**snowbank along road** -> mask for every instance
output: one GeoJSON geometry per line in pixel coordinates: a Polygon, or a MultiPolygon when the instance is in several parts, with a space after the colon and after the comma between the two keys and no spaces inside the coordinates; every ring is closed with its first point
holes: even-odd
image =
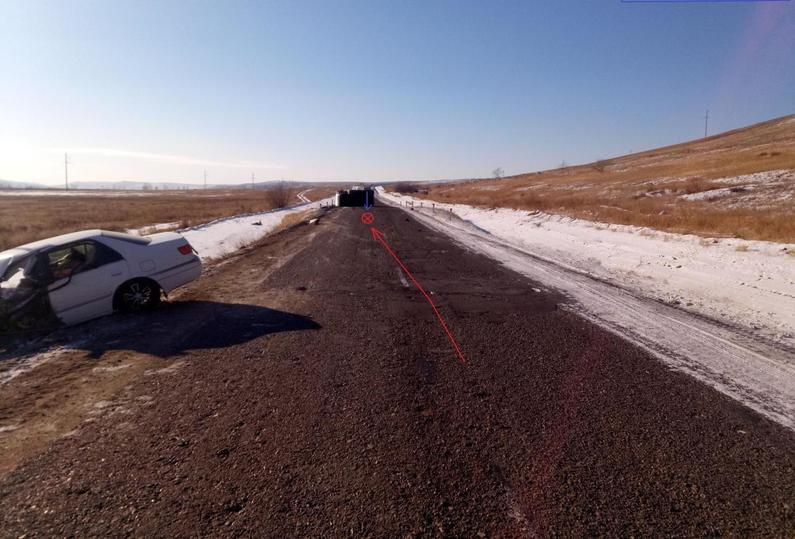
{"type": "Polygon", "coordinates": [[[184,235],[193,246],[203,260],[216,259],[229,254],[265,236],[282,223],[286,216],[319,208],[321,204],[330,203],[331,198],[315,202],[307,201],[291,207],[275,209],[265,212],[242,215],[219,219],[211,222],[178,231],[184,235]]]}
{"type": "MultiPolygon", "coordinates": [[[[317,226],[302,225],[277,233],[210,267],[208,273],[152,316],[108,318],[80,327],[78,336],[54,335],[47,349],[0,362],[2,370],[15,369],[0,388],[0,528],[4,535],[156,535],[359,536],[734,535],[791,536],[795,531],[795,440],[784,387],[736,380],[734,370],[724,384],[746,383],[735,394],[711,380],[716,364],[690,363],[685,341],[676,364],[650,341],[634,344],[619,333],[617,322],[587,304],[579,311],[574,298],[541,281],[563,278],[555,267],[523,265],[528,254],[514,252],[517,262],[500,264],[482,253],[506,247],[484,240],[482,250],[447,236],[429,218],[395,208],[376,207],[374,224],[411,275],[407,274],[361,220],[361,209],[337,209],[324,215],[317,226]],[[414,280],[424,286],[467,361],[460,362],[428,301],[417,291],[414,280]]],[[[630,294],[620,298],[638,319],[651,315],[630,294]]],[[[577,282],[593,298],[615,294],[593,282],[577,282]]],[[[677,333],[709,333],[716,329],[686,320],[677,333]]],[[[723,357],[725,348],[712,347],[717,359],[734,366],[740,359],[723,357]]]]}
{"type": "MultiPolygon", "coordinates": [[[[673,367],[686,372],[789,428],[795,428],[795,353],[788,337],[776,339],[684,310],[643,295],[644,287],[619,286],[615,273],[592,271],[601,264],[596,260],[582,256],[572,260],[543,247],[537,250],[518,239],[523,234],[506,232],[509,228],[500,226],[501,234],[492,234],[474,222],[459,217],[459,213],[474,213],[477,223],[488,222],[488,211],[444,204],[419,206],[417,200],[413,206],[403,206],[425,224],[447,235],[463,246],[486,255],[517,271],[566,294],[569,299],[568,308],[645,348],[673,367]]],[[[782,311],[782,323],[791,330],[795,301],[785,294],[775,306],[782,311]]],[[[749,304],[774,301],[774,297],[764,297],[764,293],[757,288],[757,301],[747,297],[737,300],[747,310],[749,304]]],[[[701,281],[725,281],[718,266],[713,266],[713,276],[701,272],[701,281]]],[[[776,259],[783,259],[783,273],[791,269],[789,255],[777,253],[776,259]]],[[[524,235],[533,238],[547,234],[558,239],[554,231],[533,231],[524,235]]],[[[410,198],[382,194],[382,198],[398,204],[410,198]]],[[[722,294],[724,299],[733,292],[725,287],[722,294]]],[[[515,218],[523,213],[510,210],[509,215],[515,218]]],[[[635,245],[635,252],[651,247],[635,245]]],[[[648,239],[634,237],[635,241],[650,243],[648,239]]],[[[583,228],[582,235],[587,238],[588,230],[583,228]]],[[[567,236],[574,237],[575,232],[569,231],[567,236]]],[[[611,235],[602,231],[596,235],[611,235]]],[[[626,243],[632,244],[631,236],[626,243]]]]}
{"type": "MultiPolygon", "coordinates": [[[[534,211],[530,212],[506,208],[479,208],[461,204],[446,204],[397,195],[382,193],[381,197],[397,204],[413,203],[414,210],[435,218],[443,225],[453,220],[452,229],[462,224],[479,229],[487,239],[496,239],[564,267],[619,285],[643,296],[661,300],[685,310],[719,320],[790,347],[795,345],[795,245],[761,241],[750,241],[733,238],[711,238],[663,232],[649,228],[603,223],[534,211]]],[[[477,236],[470,236],[470,241],[478,241],[477,236]]]]}

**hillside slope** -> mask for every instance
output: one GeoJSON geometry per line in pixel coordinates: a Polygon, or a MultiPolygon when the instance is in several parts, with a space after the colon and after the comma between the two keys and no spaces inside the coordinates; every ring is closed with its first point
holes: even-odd
{"type": "Polygon", "coordinates": [[[419,196],[450,203],[535,210],[611,223],[647,226],[667,231],[705,235],[788,242],[795,242],[795,114],[698,140],[584,165],[502,178],[440,184],[423,187],[419,196]]]}

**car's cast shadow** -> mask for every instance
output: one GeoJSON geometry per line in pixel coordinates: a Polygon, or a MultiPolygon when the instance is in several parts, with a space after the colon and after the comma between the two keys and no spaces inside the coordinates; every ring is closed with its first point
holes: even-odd
{"type": "Polygon", "coordinates": [[[54,346],[64,346],[74,349],[88,351],[91,357],[98,358],[108,351],[117,350],[127,350],[162,357],[177,355],[190,350],[205,349],[216,349],[239,345],[269,334],[283,332],[316,329],[322,327],[309,317],[256,305],[214,302],[210,301],[176,301],[165,303],[150,313],[135,315],[114,315],[73,327],[60,328],[48,336],[33,343],[23,344],[0,355],[1,360],[10,353],[29,354],[54,346]]]}

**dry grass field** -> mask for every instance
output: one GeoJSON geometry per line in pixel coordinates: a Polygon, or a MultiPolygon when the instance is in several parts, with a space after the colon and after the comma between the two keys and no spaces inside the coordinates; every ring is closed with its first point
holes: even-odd
{"type": "MultiPolygon", "coordinates": [[[[174,224],[171,228],[181,228],[236,214],[259,212],[298,202],[297,193],[306,189],[289,188],[286,193],[277,193],[278,189],[232,190],[148,191],[73,191],[68,194],[26,194],[20,191],[0,191],[0,250],[48,237],[78,230],[97,228],[120,231],[164,223],[174,224]]],[[[318,187],[305,192],[307,198],[315,200],[329,196],[335,189],[327,187],[318,187]]]]}
{"type": "Polygon", "coordinates": [[[419,196],[450,203],[462,203],[478,206],[536,210],[613,223],[644,226],[675,232],[795,243],[795,114],[704,139],[584,165],[502,178],[421,186],[419,196]]]}

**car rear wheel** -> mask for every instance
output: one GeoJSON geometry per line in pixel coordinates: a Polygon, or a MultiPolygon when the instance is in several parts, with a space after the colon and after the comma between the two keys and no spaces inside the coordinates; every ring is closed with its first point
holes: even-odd
{"type": "Polygon", "coordinates": [[[142,279],[136,279],[123,284],[118,290],[116,296],[116,304],[119,309],[126,312],[141,312],[151,310],[159,304],[160,300],[160,288],[156,283],[150,280],[142,279]]]}

